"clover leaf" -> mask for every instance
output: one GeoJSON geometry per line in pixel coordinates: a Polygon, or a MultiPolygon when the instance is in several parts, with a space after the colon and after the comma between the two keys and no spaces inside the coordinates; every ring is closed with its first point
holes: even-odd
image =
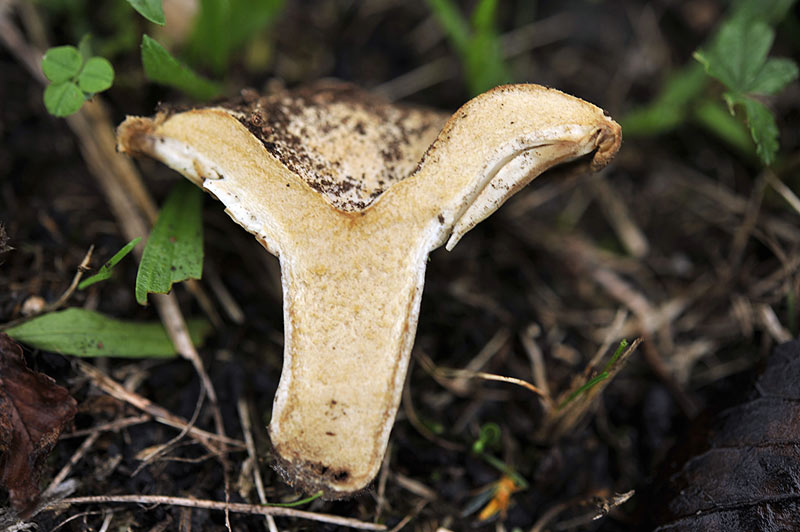
{"type": "Polygon", "coordinates": [[[756,18],[739,16],[731,19],[724,24],[709,49],[696,51],[693,57],[705,67],[706,73],[723,83],[728,90],[723,95],[732,115],[738,106],[743,109],[750,132],[757,149],[757,153],[764,164],[769,166],[774,161],[779,147],[778,138],[778,128],[773,113],[756,97],[776,93],[798,77],[798,67],[794,61],[784,58],[768,58],[775,37],[774,30],[765,22],[756,18]]]}

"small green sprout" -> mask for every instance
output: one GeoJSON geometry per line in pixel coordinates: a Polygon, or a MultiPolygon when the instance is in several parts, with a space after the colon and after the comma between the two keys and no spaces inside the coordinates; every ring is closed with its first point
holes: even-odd
{"type": "Polygon", "coordinates": [[[472,444],[472,451],[493,467],[510,478],[522,489],[527,489],[529,485],[525,479],[515,470],[510,466],[486,451],[487,447],[495,447],[500,443],[501,437],[501,430],[498,424],[491,422],[483,425],[480,430],[478,439],[472,444]]]}
{"type": "Polygon", "coordinates": [[[574,391],[558,406],[558,410],[562,409],[579,396],[589,390],[597,384],[607,379],[610,375],[610,370],[628,346],[629,344],[626,339],[622,339],[619,344],[614,354],[600,373],[594,377],[590,379],[584,384],[574,391]]]}
{"type": "Polygon", "coordinates": [[[44,75],[50,82],[44,92],[44,104],[50,114],[59,117],[67,116],[76,112],[82,107],[83,103],[97,93],[107,90],[113,84],[114,76],[114,69],[109,61],[101,57],[85,57],[76,46],[67,45],[52,48],[47,51],[42,59],[41,66],[44,75]]]}
{"type": "Polygon", "coordinates": [[[141,237],[137,237],[124,246],[105,263],[101,267],[96,274],[80,282],[77,289],[82,290],[94,284],[108,279],[111,277],[113,269],[121,260],[131,252],[141,239],[141,237]]]}
{"type": "Polygon", "coordinates": [[[472,450],[477,454],[483,453],[488,445],[489,448],[495,446],[500,442],[501,431],[500,427],[495,423],[490,422],[483,425],[480,430],[479,438],[473,443],[472,450]]]}

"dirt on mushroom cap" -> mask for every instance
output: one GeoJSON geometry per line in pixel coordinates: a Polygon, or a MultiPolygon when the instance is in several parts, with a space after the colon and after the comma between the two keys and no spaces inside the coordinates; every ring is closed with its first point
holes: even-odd
{"type": "Polygon", "coordinates": [[[375,201],[383,191],[412,173],[424,152],[433,141],[450,115],[418,106],[390,103],[381,98],[349,84],[329,80],[291,91],[285,91],[255,99],[246,97],[224,104],[262,142],[266,149],[338,209],[348,212],[363,210],[375,201]]]}

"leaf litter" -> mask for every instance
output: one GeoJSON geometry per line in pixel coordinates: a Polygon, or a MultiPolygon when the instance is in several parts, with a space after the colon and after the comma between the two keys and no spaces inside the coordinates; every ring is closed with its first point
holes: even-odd
{"type": "MultiPolygon", "coordinates": [[[[485,422],[498,422],[504,435],[496,454],[531,482],[532,489],[511,494],[506,520],[482,523],[457,517],[478,488],[500,480],[497,470],[464,452],[438,446],[402,418],[395,427],[382,489],[346,503],[315,502],[314,510],[372,519],[377,506],[381,521],[393,526],[405,520],[409,527],[489,530],[527,528],[551,509],[561,510],[548,527],[563,529],[582,516],[580,505],[594,494],[607,501],[636,487],[634,497],[599,521],[573,525],[620,532],[643,522],[634,510],[641,502],[643,482],[675,439],[683,419],[674,391],[684,393],[703,409],[720,393],[710,386],[754,367],[778,339],[797,334],[800,252],[796,214],[769,192],[758,205],[754,182],[759,171],[687,119],[669,135],[643,140],[628,139],[614,168],[604,176],[633,224],[649,239],[645,257],[628,256],[605,210],[606,200],[584,179],[564,173],[547,177],[525,191],[450,253],[430,262],[429,295],[423,298],[418,343],[440,368],[466,368],[499,329],[509,329],[511,337],[475,370],[525,379],[540,372],[553,390],[565,390],[614,328],[614,338],[645,336],[644,344],[572,432],[559,441],[544,446],[531,438],[543,419],[533,395],[521,388],[471,379],[465,393],[453,394],[420,370],[411,375],[408,388],[420,425],[443,442],[459,442],[467,450],[485,422]],[[644,354],[646,345],[654,346],[664,372],[658,374],[644,354]],[[538,348],[540,361],[516,339],[524,335],[538,348]],[[635,307],[617,328],[614,317],[629,305],[635,307]]],[[[22,70],[12,65],[5,71],[11,104],[0,109],[6,131],[33,135],[24,154],[11,142],[0,143],[0,169],[10,176],[0,198],[0,213],[17,249],[0,271],[2,321],[14,320],[24,299],[34,293],[52,301],[90,243],[110,240],[105,257],[126,242],[105,232],[109,213],[76,151],[53,150],[53,135],[72,147],[71,136],[49,119],[31,120],[44,112],[27,104],[32,85],[22,70]],[[26,184],[33,174],[10,172],[19,167],[36,170],[36,191],[26,184]]],[[[686,58],[717,22],[680,3],[649,14],[634,1],[620,4],[641,16],[632,19],[611,5],[587,4],[564,14],[544,1],[540,19],[506,36],[530,53],[514,64],[516,73],[534,81],[550,83],[606,105],[613,115],[647,101],[677,58],[686,58]],[[607,35],[627,36],[619,41],[595,40],[598,26],[607,35]],[[544,49],[524,32],[550,39],[544,49]]],[[[238,257],[263,251],[246,238],[229,238],[224,214],[206,212],[208,255],[248,317],[242,326],[226,326],[201,353],[209,363],[226,413],[237,398],[251,403],[256,456],[265,457],[269,448],[264,429],[280,368],[282,314],[274,277],[238,257]]],[[[424,66],[434,58],[447,58],[446,44],[427,25],[418,28],[419,46],[403,47],[401,69],[392,62],[417,19],[409,10],[389,6],[378,12],[352,7],[350,25],[328,11],[291,12],[277,30],[274,53],[291,83],[342,70],[339,43],[355,43],[353,80],[363,85],[405,74],[410,61],[424,66]],[[364,46],[354,27],[366,28],[371,46],[364,46]],[[376,53],[390,59],[374,70],[376,53]],[[307,37],[301,51],[296,47],[297,35],[307,37]]],[[[132,479],[135,452],[173,437],[154,422],[105,434],[75,468],[82,494],[155,492],[222,501],[222,470],[196,446],[182,445],[132,479]]],[[[110,375],[188,420],[197,397],[192,370],[179,362],[108,361],[110,375]]],[[[191,519],[196,529],[222,529],[221,515],[163,505],[145,511],[134,506],[115,508],[112,525],[147,530],[191,519]]],[[[118,282],[105,285],[100,300],[92,290],[74,295],[71,303],[131,318],[145,317],[129,294],[132,280],[123,261],[118,282]]],[[[431,84],[430,69],[417,73],[426,89],[410,98],[442,108],[453,108],[465,99],[459,79],[431,84]]],[[[100,529],[108,505],[95,504],[36,515],[41,530],[90,510],[82,520],[100,529]]],[[[786,134],[796,124],[796,93],[772,99],[788,155],[797,153],[796,138],[786,134]]],[[[264,461],[259,465],[269,501],[295,498],[264,461]]],[[[75,376],[58,355],[35,353],[37,364],[59,360],[48,373],[75,376]]],[[[80,431],[103,425],[108,415],[94,410],[78,419],[80,431]]],[[[263,530],[263,518],[237,516],[231,520],[245,530],[263,530]]],[[[231,468],[246,477],[254,465],[231,452],[231,468]]],[[[174,175],[156,170],[146,178],[156,192],[174,175]]],[[[57,445],[52,459],[64,464],[72,457],[69,446],[57,445]]],[[[244,481],[231,500],[257,500],[244,481]]],[[[143,92],[136,108],[148,113],[156,102],[143,92]]],[[[305,522],[279,518],[280,529],[299,530],[305,522]]],[[[792,166],[776,167],[776,176],[791,185],[792,166]]],[[[208,414],[203,410],[193,431],[209,428],[208,414]]],[[[513,3],[503,4],[504,20],[512,20],[513,3]]],[[[93,383],[78,398],[99,393],[93,383]]],[[[228,434],[241,437],[234,418],[228,434]]],[[[183,305],[195,304],[178,290],[183,305]]],[[[132,414],[127,406],[119,409],[119,417],[132,414]]]]}
{"type": "Polygon", "coordinates": [[[657,532],[673,532],[695,530],[724,530],[734,532],[757,530],[767,532],[789,530],[797,526],[800,513],[800,391],[800,341],[795,340],[778,346],[767,360],[766,368],[756,382],[748,401],[720,412],[714,417],[703,446],[682,465],[677,472],[665,477],[665,490],[670,494],[657,532]]]}
{"type": "Polygon", "coordinates": [[[25,518],[36,506],[40,492],[38,483],[45,461],[58,440],[59,436],[77,412],[76,402],[65,389],[48,376],[31,370],[27,367],[21,347],[8,336],[0,332],[0,451],[2,455],[0,462],[0,484],[8,490],[11,503],[21,518],[25,518]]]}

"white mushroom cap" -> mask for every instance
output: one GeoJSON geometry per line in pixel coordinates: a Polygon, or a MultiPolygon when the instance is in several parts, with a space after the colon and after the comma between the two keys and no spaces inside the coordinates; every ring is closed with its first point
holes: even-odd
{"type": "Polygon", "coordinates": [[[327,83],[224,106],[157,115],[154,119],[130,117],[118,128],[119,148],[126,153],[151,155],[187,177],[222,201],[229,215],[280,259],[284,297],[284,365],[269,428],[281,472],[290,484],[311,492],[323,490],[325,498],[343,498],[366,487],[379,470],[399,403],[415,333],[428,253],[447,242],[447,249],[524,185],[551,166],[592,153],[594,170],[610,162],[621,144],[621,128],[599,108],[561,92],[535,85],[500,86],[469,101],[450,117],[431,110],[387,103],[349,85],[327,83]]]}

